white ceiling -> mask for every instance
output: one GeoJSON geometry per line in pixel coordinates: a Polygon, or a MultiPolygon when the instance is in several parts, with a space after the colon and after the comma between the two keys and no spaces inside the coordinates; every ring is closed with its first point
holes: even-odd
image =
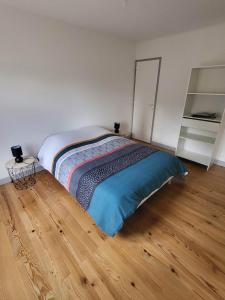
{"type": "Polygon", "coordinates": [[[225,21],[225,0],[0,0],[0,2],[37,14],[47,16],[67,22],[83,28],[91,29],[107,33],[134,40],[148,39],[189,30],[225,21]]]}

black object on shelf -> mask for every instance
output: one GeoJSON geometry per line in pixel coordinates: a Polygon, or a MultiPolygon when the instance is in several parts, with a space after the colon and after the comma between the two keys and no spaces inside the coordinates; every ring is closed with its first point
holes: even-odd
{"type": "Polygon", "coordinates": [[[23,154],[22,149],[20,145],[15,145],[17,146],[12,146],[11,149],[13,157],[15,157],[15,162],[18,163],[19,163],[23,162],[23,158],[22,156],[23,154]]]}
{"type": "Polygon", "coordinates": [[[119,134],[120,124],[120,123],[115,122],[114,125],[114,132],[118,134],[119,134]]]}
{"type": "Polygon", "coordinates": [[[201,118],[214,119],[218,116],[217,115],[216,113],[200,112],[199,113],[195,113],[191,114],[192,117],[201,118]]]}

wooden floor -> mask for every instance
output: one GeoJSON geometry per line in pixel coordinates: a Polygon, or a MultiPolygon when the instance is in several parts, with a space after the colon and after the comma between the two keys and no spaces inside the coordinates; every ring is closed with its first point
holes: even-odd
{"type": "Polygon", "coordinates": [[[137,211],[126,223],[121,232],[115,238],[110,238],[100,232],[92,220],[63,188],[45,171],[39,173],[37,177],[37,184],[31,189],[27,191],[17,191],[11,183],[0,187],[0,299],[105,299],[169,299],[173,300],[192,299],[225,299],[225,168],[215,166],[207,173],[204,168],[188,163],[190,172],[185,185],[176,183],[166,186],[141,207],[137,211]]]}

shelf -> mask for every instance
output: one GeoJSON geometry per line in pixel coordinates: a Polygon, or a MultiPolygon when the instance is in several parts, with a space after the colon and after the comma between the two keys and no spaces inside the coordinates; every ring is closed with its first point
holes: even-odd
{"type": "Polygon", "coordinates": [[[210,144],[215,144],[216,138],[214,137],[212,137],[201,135],[190,133],[181,133],[180,138],[185,139],[189,139],[202,142],[210,144]]]}
{"type": "Polygon", "coordinates": [[[217,123],[221,123],[221,119],[219,118],[212,119],[208,118],[199,118],[186,115],[184,115],[183,118],[188,119],[190,119],[208,122],[217,123]]]}
{"type": "Polygon", "coordinates": [[[176,156],[184,158],[201,164],[204,165],[208,166],[209,165],[210,157],[197,153],[181,149],[178,149],[176,153],[176,156]]]}
{"type": "Polygon", "coordinates": [[[177,148],[176,155],[180,157],[209,167],[213,162],[215,158],[215,151],[222,127],[221,125],[225,116],[225,65],[215,65],[192,68],[190,78],[189,84],[186,96],[186,101],[183,114],[177,148]],[[202,117],[204,112],[208,112],[207,118],[202,117]],[[210,118],[210,113],[214,115],[217,118],[210,118]]]}
{"type": "Polygon", "coordinates": [[[224,96],[225,98],[225,93],[215,93],[201,92],[189,92],[186,94],[191,95],[195,95],[210,96],[224,96]]]}

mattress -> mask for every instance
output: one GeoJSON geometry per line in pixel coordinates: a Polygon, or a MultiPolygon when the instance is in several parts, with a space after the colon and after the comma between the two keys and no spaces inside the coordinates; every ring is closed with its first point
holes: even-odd
{"type": "Polygon", "coordinates": [[[85,210],[89,213],[101,230],[110,236],[114,236],[122,227],[126,219],[145,201],[155,192],[173,177],[187,173],[187,169],[178,158],[163,151],[157,151],[141,143],[137,143],[132,140],[116,135],[104,128],[91,126],[64,133],[57,134],[46,138],[39,152],[38,156],[40,164],[46,169],[69,191],[85,210]]]}

